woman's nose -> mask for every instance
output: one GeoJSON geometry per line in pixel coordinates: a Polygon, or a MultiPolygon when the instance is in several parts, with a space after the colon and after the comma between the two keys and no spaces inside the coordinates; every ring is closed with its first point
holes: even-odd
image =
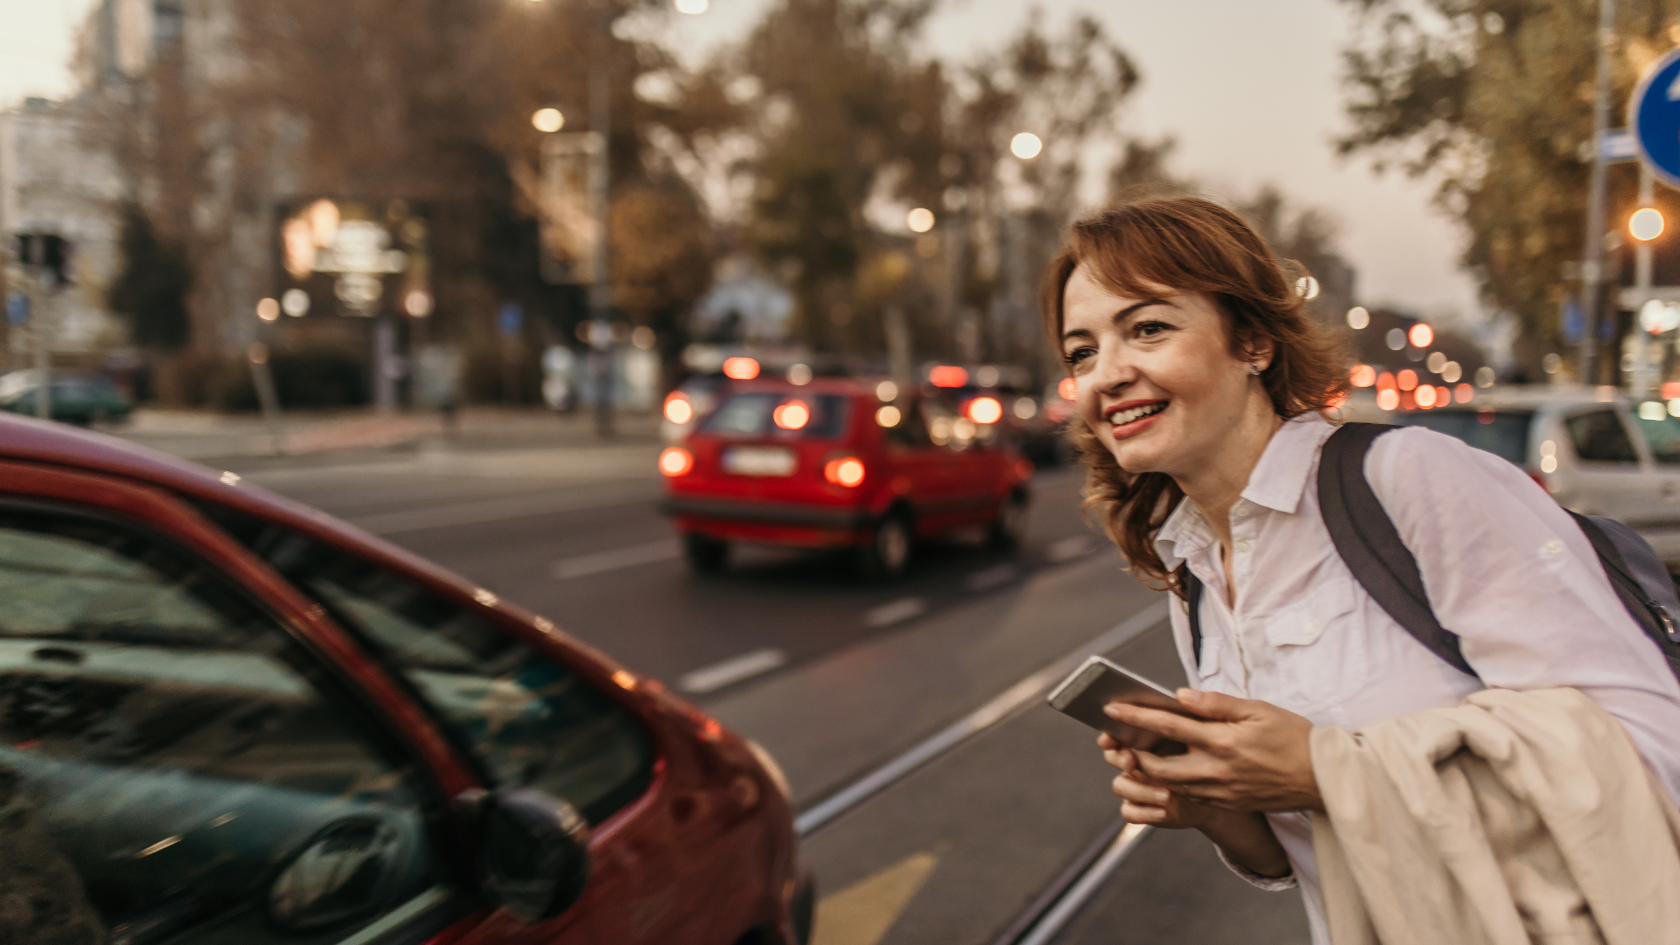
{"type": "Polygon", "coordinates": [[[1089,382],[1094,390],[1104,393],[1118,391],[1136,380],[1137,370],[1123,347],[1116,345],[1099,351],[1096,363],[1089,382]]]}

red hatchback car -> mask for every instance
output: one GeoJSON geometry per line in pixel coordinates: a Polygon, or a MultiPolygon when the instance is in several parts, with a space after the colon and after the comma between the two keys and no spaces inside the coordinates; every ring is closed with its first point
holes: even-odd
{"type": "Polygon", "coordinates": [[[854,549],[861,569],[872,576],[895,577],[908,568],[913,540],[979,526],[995,546],[1014,547],[1024,532],[1032,467],[1000,431],[1001,403],[983,391],[950,397],[934,389],[901,393],[889,381],[874,386],[851,379],[818,378],[804,385],[768,380],[737,383],[681,445],[667,448],[658,459],[667,486],[666,512],[675,519],[691,567],[704,574],[726,567],[732,542],[854,549]]]}
{"type": "Polygon", "coordinates": [[[0,824],[0,936],[9,941],[285,945],[408,943],[511,945],[546,943],[804,943],[809,932],[811,886],[800,874],[787,784],[769,756],[696,709],[492,594],[319,513],[216,473],[108,438],[22,418],[0,418],[0,824]]]}

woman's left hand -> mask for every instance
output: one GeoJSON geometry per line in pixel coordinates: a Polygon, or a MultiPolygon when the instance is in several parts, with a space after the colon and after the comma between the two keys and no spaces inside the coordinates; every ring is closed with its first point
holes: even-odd
{"type": "Polygon", "coordinates": [[[1181,689],[1175,694],[1184,707],[1202,717],[1196,720],[1170,712],[1117,703],[1107,706],[1106,713],[1119,721],[1188,745],[1187,753],[1163,757],[1141,750],[1134,751],[1139,766],[1150,778],[1178,794],[1223,809],[1246,812],[1274,812],[1324,809],[1312,768],[1309,740],[1313,724],[1305,718],[1262,701],[1242,699],[1219,693],[1181,689]]]}

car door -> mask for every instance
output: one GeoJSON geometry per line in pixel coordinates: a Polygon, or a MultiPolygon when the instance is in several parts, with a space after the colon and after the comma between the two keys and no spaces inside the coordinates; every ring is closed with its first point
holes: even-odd
{"type": "Polygon", "coordinates": [[[151,945],[380,943],[429,939],[478,908],[459,873],[464,854],[446,821],[443,799],[464,782],[446,758],[429,758],[426,736],[393,723],[377,706],[401,696],[377,670],[334,658],[346,643],[268,572],[172,497],[121,480],[24,464],[0,463],[0,737],[1,900],[11,903],[0,922],[16,941],[106,941],[151,945]]]}
{"type": "Polygon", "coordinates": [[[1563,419],[1563,426],[1578,465],[1574,505],[1579,512],[1608,516],[1623,521],[1636,520],[1658,504],[1657,483],[1648,465],[1642,461],[1627,422],[1617,404],[1603,404],[1570,413],[1563,419]]]}
{"type": "Polygon", "coordinates": [[[1638,516],[1636,526],[1665,560],[1680,559],[1680,420],[1667,411],[1667,405],[1655,400],[1640,404],[1633,418],[1633,425],[1640,434],[1639,445],[1643,446],[1656,484],[1656,501],[1638,516]]]}
{"type": "Polygon", "coordinates": [[[887,454],[891,462],[894,491],[909,498],[917,514],[917,532],[925,536],[942,530],[948,525],[950,517],[949,493],[952,457],[949,449],[935,441],[930,425],[929,406],[928,400],[918,397],[908,401],[904,415],[898,424],[884,430],[887,454]]]}
{"type": "Polygon", "coordinates": [[[538,789],[570,802],[609,842],[593,843],[591,877],[584,896],[565,916],[527,928],[500,924],[484,941],[559,943],[708,941],[709,910],[692,907],[696,890],[727,881],[692,852],[707,848],[716,822],[703,807],[678,795],[648,804],[665,764],[642,721],[577,674],[485,616],[483,609],[455,601],[420,578],[348,548],[219,508],[210,513],[239,540],[321,606],[409,686],[460,751],[472,759],[486,787],[538,789]]]}

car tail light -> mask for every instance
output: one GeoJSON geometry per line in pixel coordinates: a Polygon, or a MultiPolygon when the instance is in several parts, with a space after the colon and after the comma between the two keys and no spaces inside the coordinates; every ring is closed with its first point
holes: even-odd
{"type": "Polygon", "coordinates": [[[848,456],[829,460],[823,468],[824,478],[830,483],[849,488],[856,488],[865,480],[866,471],[862,460],[856,457],[848,456]]]}
{"type": "Polygon", "coordinates": [[[966,412],[969,419],[974,422],[983,425],[995,423],[1002,418],[1003,410],[998,400],[988,396],[976,397],[968,403],[966,412]]]}
{"type": "Polygon", "coordinates": [[[787,430],[801,430],[809,423],[811,416],[811,409],[803,400],[791,400],[776,407],[772,413],[773,422],[780,428],[787,430]]]}
{"type": "Polygon", "coordinates": [[[938,365],[929,370],[929,380],[932,385],[943,388],[956,388],[966,386],[968,379],[968,373],[966,369],[960,366],[952,365],[938,365]]]}
{"type": "Polygon", "coordinates": [[[668,477],[679,477],[687,474],[692,470],[694,463],[692,454],[688,450],[681,447],[669,447],[660,453],[658,463],[661,472],[668,477]]]}
{"type": "Polygon", "coordinates": [[[721,367],[725,376],[733,380],[751,380],[757,377],[760,372],[760,363],[751,357],[737,356],[726,359],[721,367]]]}
{"type": "Polygon", "coordinates": [[[663,411],[666,419],[672,423],[681,425],[687,423],[693,418],[694,412],[692,405],[686,396],[680,392],[673,392],[665,399],[663,411]]]}

